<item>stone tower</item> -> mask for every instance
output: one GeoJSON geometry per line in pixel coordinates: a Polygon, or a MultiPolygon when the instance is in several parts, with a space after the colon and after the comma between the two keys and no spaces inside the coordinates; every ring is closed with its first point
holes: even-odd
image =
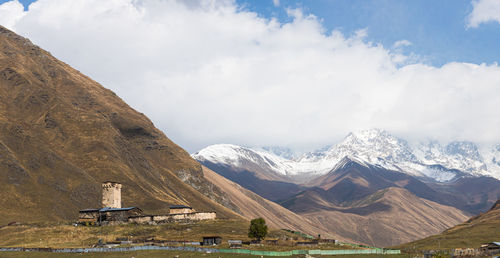
{"type": "Polygon", "coordinates": [[[105,207],[117,208],[121,208],[121,191],[122,185],[119,183],[107,181],[102,184],[102,206],[105,207]]]}

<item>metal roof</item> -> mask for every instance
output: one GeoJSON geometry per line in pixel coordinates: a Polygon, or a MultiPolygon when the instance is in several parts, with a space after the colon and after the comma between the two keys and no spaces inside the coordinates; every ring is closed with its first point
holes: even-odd
{"type": "Polygon", "coordinates": [[[500,246],[500,242],[491,242],[494,244],[498,246],[500,246]]]}
{"type": "Polygon", "coordinates": [[[107,181],[102,182],[104,183],[108,183],[121,184],[119,182],[111,181],[107,180],[107,181]]]}
{"type": "Polygon", "coordinates": [[[191,209],[193,208],[188,206],[182,205],[173,205],[169,207],[171,208],[169,209],[182,209],[186,208],[191,209]]]}
{"type": "Polygon", "coordinates": [[[119,211],[128,211],[136,208],[138,207],[134,207],[120,208],[116,208],[106,207],[101,209],[100,208],[99,212],[106,212],[110,211],[108,212],[119,211]]]}
{"type": "Polygon", "coordinates": [[[78,211],[80,212],[96,212],[100,210],[98,209],[84,209],[82,210],[78,211]]]}
{"type": "Polygon", "coordinates": [[[105,208],[97,209],[85,209],[78,211],[83,213],[88,212],[106,212],[123,211],[128,211],[134,209],[139,209],[140,211],[140,208],[136,207],[117,208],[116,208],[106,207],[105,208]]]}

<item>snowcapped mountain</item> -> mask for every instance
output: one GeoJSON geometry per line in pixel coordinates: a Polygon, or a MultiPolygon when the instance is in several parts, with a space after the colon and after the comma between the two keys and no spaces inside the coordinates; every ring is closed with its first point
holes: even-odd
{"type": "Polygon", "coordinates": [[[482,157],[476,144],[464,141],[460,142],[454,141],[443,147],[438,141],[427,141],[419,144],[415,151],[423,163],[428,165],[439,164],[448,168],[460,170],[472,174],[487,174],[487,166],[482,157]]]}
{"type": "Polygon", "coordinates": [[[201,162],[205,162],[207,161],[216,164],[221,164],[232,167],[237,168],[258,167],[262,170],[280,175],[287,175],[287,172],[294,169],[293,165],[288,165],[293,163],[293,161],[279,156],[273,153],[263,149],[253,149],[230,144],[215,144],[207,147],[192,155],[192,157],[201,162]]]}
{"type": "Polygon", "coordinates": [[[313,152],[307,153],[297,157],[290,149],[278,147],[250,148],[227,144],[219,144],[210,146],[192,155],[195,159],[234,167],[247,166],[258,166],[272,173],[290,177],[304,175],[311,177],[326,174],[331,170],[345,157],[349,157],[363,163],[370,164],[424,178],[428,178],[442,182],[451,180],[462,175],[478,176],[483,175],[500,178],[500,144],[480,149],[477,145],[471,142],[460,141],[452,142],[443,147],[439,142],[429,140],[418,144],[413,149],[408,142],[394,136],[383,130],[377,129],[370,129],[351,133],[345,137],[343,141],[338,144],[313,152]]]}

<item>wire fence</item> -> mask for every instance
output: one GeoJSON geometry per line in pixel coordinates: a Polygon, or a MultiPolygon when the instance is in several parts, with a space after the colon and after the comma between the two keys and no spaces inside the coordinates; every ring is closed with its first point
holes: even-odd
{"type": "Polygon", "coordinates": [[[212,253],[250,254],[251,255],[274,256],[282,256],[303,255],[307,254],[316,255],[344,255],[367,254],[401,254],[401,250],[383,249],[373,249],[351,250],[305,250],[279,251],[266,251],[242,249],[224,249],[206,248],[179,246],[135,246],[131,247],[103,248],[0,248],[0,252],[16,251],[17,252],[41,252],[64,253],[88,253],[111,252],[125,252],[132,251],[155,250],[182,251],[212,253]]]}

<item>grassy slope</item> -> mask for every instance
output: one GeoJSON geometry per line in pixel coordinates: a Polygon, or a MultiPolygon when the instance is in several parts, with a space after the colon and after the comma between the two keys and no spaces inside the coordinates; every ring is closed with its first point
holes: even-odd
{"type": "Polygon", "coordinates": [[[466,222],[446,230],[440,234],[432,236],[416,241],[397,246],[394,248],[411,251],[415,249],[418,250],[444,249],[461,248],[471,247],[476,248],[480,247],[480,244],[495,241],[500,241],[500,199],[495,206],[490,211],[472,218],[466,222]]]}

